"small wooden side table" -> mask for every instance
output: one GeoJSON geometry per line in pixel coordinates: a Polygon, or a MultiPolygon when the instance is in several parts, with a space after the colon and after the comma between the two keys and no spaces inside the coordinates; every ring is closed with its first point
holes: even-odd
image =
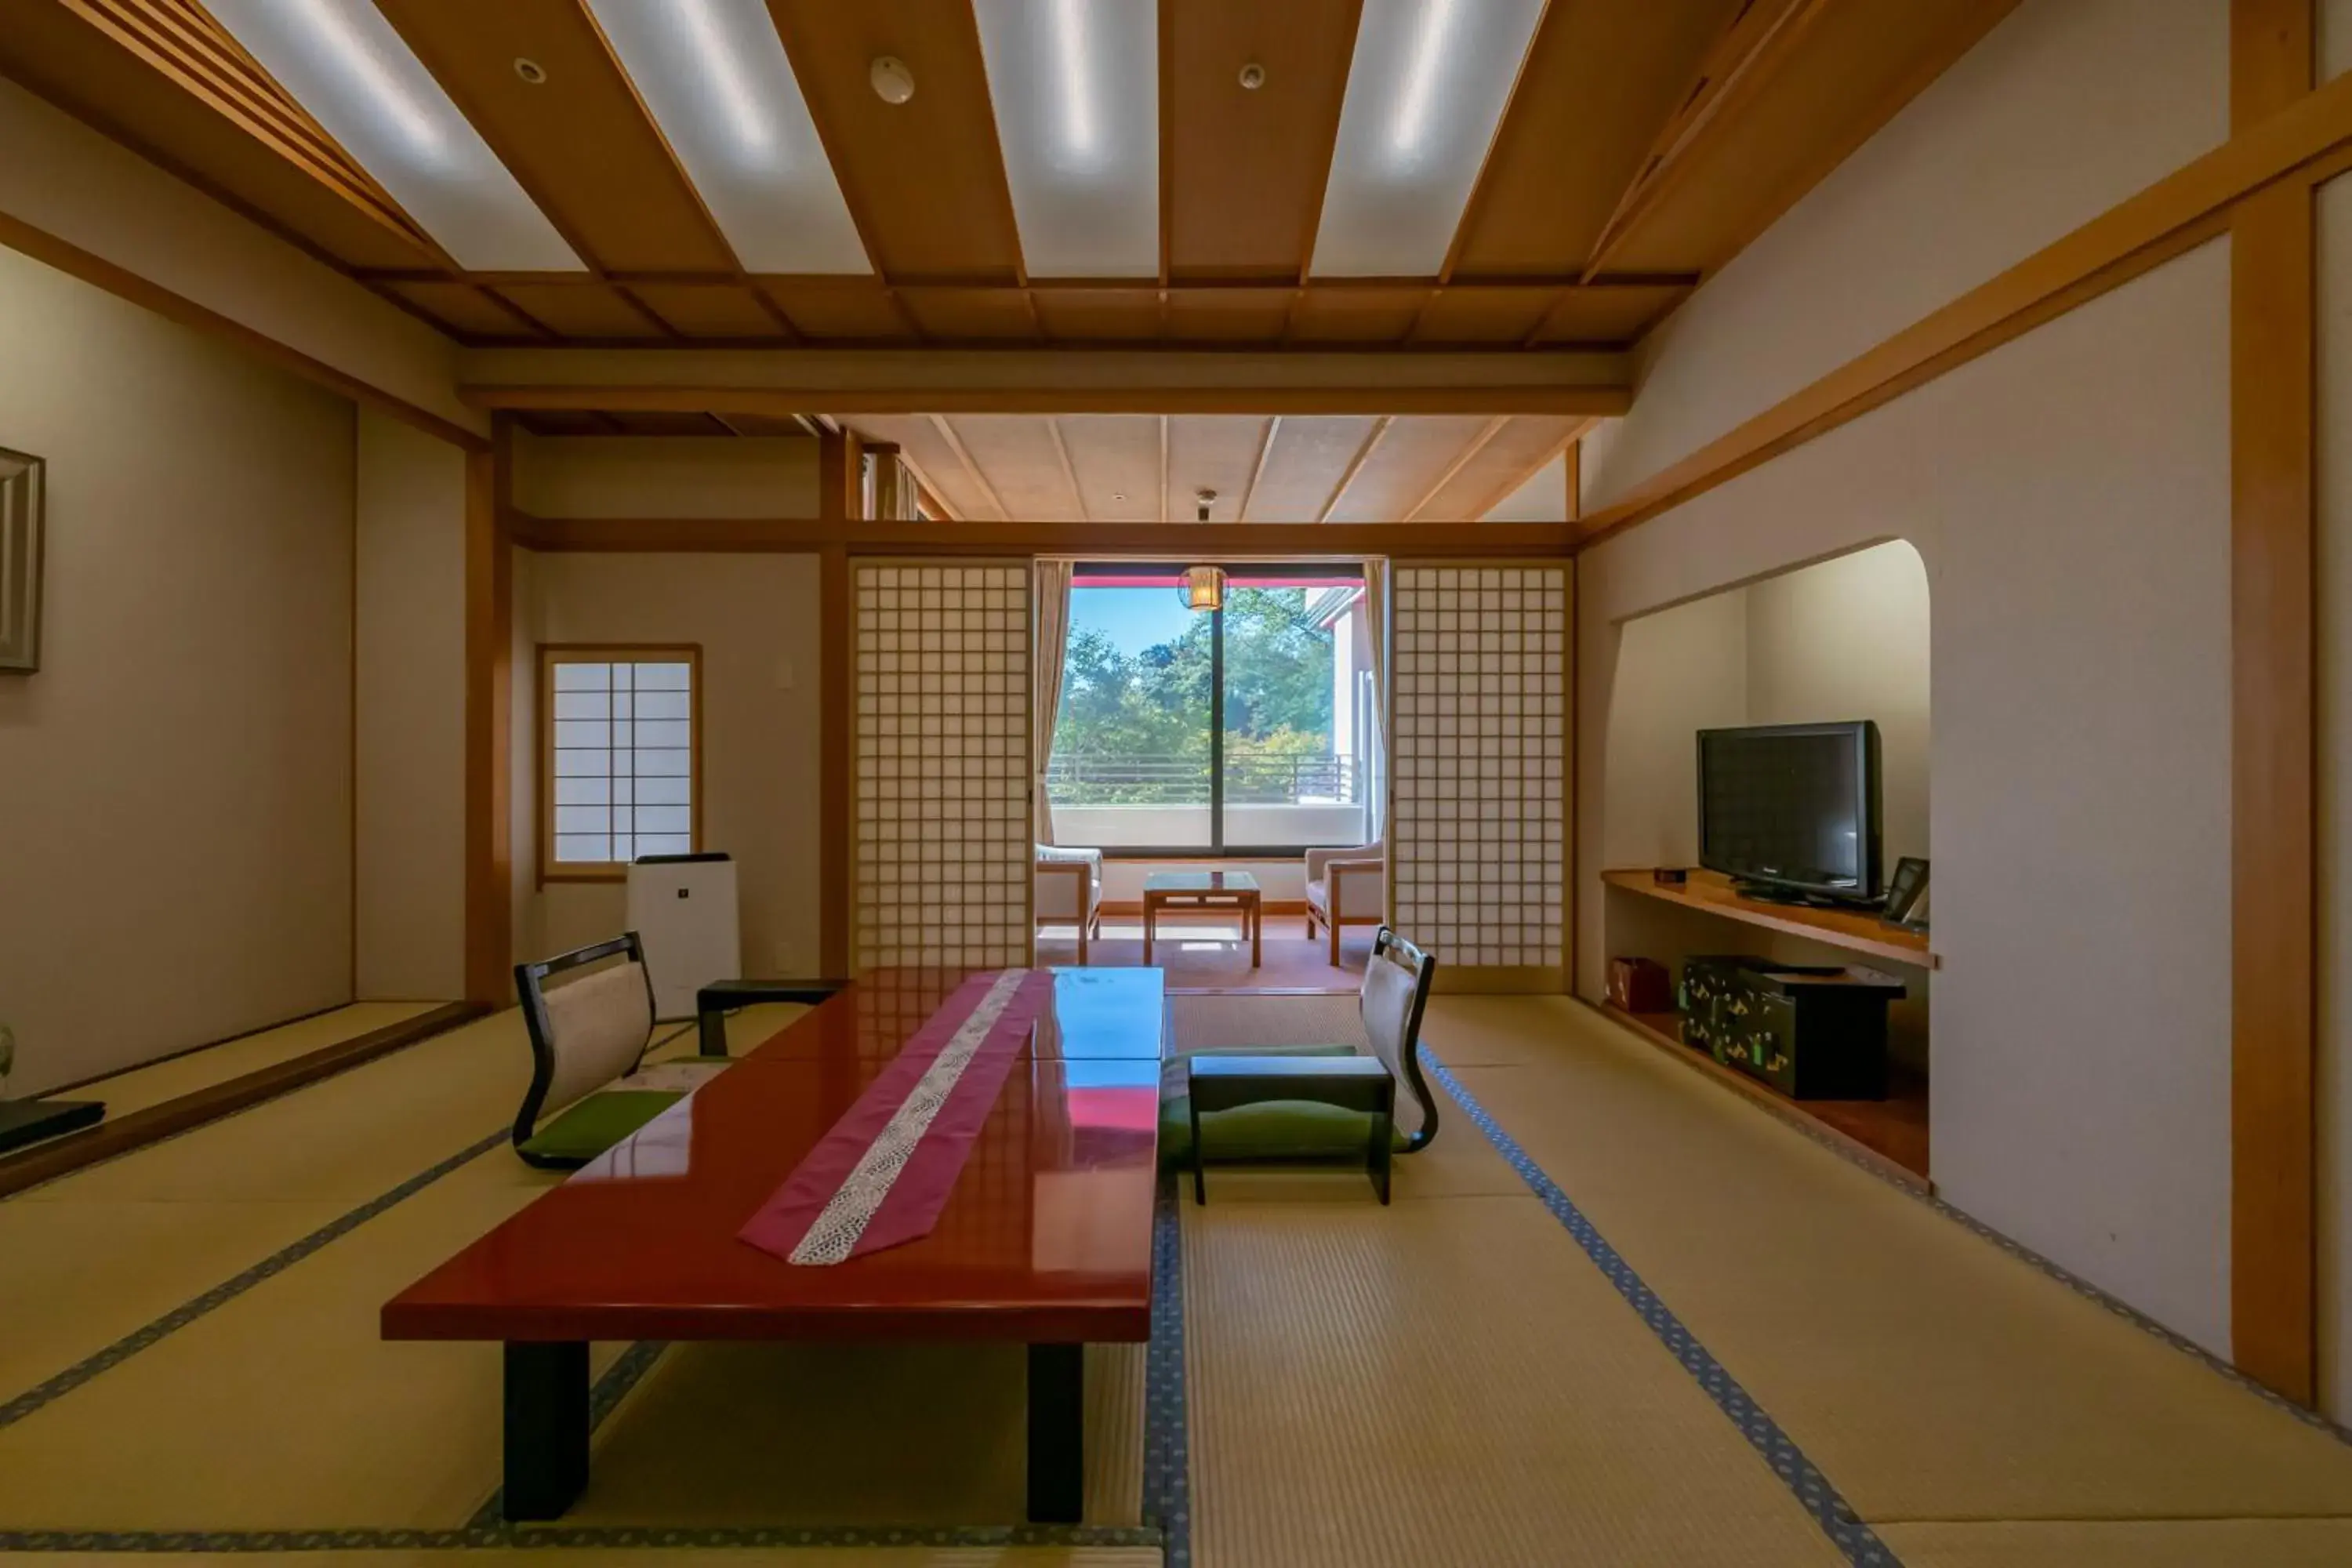
{"type": "Polygon", "coordinates": [[[1143,892],[1143,963],[1151,964],[1158,916],[1162,909],[1203,910],[1233,909],[1239,910],[1252,947],[1252,968],[1261,966],[1263,918],[1259,887],[1253,875],[1243,871],[1153,873],[1146,878],[1143,892]]]}

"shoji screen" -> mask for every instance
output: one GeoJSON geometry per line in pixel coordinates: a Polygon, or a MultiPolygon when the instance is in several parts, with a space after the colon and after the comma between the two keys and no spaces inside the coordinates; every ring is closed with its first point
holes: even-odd
{"type": "Polygon", "coordinates": [[[1565,565],[1454,566],[1399,564],[1392,573],[1393,797],[1391,840],[1393,920],[1399,931],[1437,955],[1441,980],[1465,989],[1559,989],[1565,985],[1569,764],[1569,568],[1565,565]]]}
{"type": "Polygon", "coordinates": [[[1025,563],[929,564],[876,563],[856,566],[856,964],[859,969],[902,964],[994,966],[1026,963],[1031,953],[1030,872],[1034,858],[1030,816],[1029,572],[1025,563]]]}

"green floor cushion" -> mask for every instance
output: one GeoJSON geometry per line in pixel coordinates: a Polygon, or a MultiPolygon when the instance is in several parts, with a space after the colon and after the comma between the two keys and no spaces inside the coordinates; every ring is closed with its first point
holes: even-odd
{"type": "Polygon", "coordinates": [[[683,1097],[683,1089],[612,1089],[591,1094],[570,1107],[551,1121],[542,1123],[520,1148],[525,1155],[551,1161],[585,1163],[613,1148],[683,1097]]]}
{"type": "MultiPolygon", "coordinates": [[[[1211,1162],[1227,1162],[1363,1154],[1370,1133],[1368,1115],[1311,1101],[1270,1101],[1203,1115],[1201,1134],[1211,1162]]],[[[1180,1168],[1190,1166],[1192,1156],[1184,1061],[1181,1055],[1163,1063],[1160,1111],[1159,1151],[1162,1163],[1180,1168]]],[[[1213,1047],[1187,1054],[1221,1055],[1347,1056],[1360,1054],[1349,1046],[1213,1047]]]]}

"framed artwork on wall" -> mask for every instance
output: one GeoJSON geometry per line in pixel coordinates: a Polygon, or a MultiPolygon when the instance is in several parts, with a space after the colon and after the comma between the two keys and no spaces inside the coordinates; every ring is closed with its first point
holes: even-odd
{"type": "Polygon", "coordinates": [[[0,447],[0,673],[31,673],[39,668],[45,463],[37,458],[0,447]]]}

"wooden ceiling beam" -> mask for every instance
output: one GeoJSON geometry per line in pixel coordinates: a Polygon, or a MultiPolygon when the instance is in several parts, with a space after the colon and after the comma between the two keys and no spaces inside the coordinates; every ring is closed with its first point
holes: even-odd
{"type": "Polygon", "coordinates": [[[483,409],[711,410],[785,416],[800,414],[1087,413],[1292,415],[1508,414],[1621,416],[1632,405],[1631,374],[1623,354],[1604,352],[1232,353],[1090,351],[832,351],[638,347],[473,350],[465,359],[460,395],[483,409]]]}
{"type": "Polygon", "coordinates": [[[1061,522],[1031,521],[914,522],[786,519],[551,518],[513,511],[508,515],[517,543],[538,551],[809,552],[837,545],[859,553],[939,554],[1075,554],[1093,556],[1211,556],[1221,559],[1352,559],[1369,555],[1492,558],[1563,556],[1574,547],[1572,525],[1554,523],[1336,524],[1318,522],[1201,523],[1190,521],[1158,523],[1061,522]]]}
{"type": "Polygon", "coordinates": [[[1600,275],[1629,235],[1692,167],[1694,152],[1716,126],[1731,126],[1742,103],[1749,101],[1836,0],[1756,0],[1730,21],[1703,60],[1691,89],[1657,136],[1601,232],[1582,276],[1588,281],[1600,275]]]}

